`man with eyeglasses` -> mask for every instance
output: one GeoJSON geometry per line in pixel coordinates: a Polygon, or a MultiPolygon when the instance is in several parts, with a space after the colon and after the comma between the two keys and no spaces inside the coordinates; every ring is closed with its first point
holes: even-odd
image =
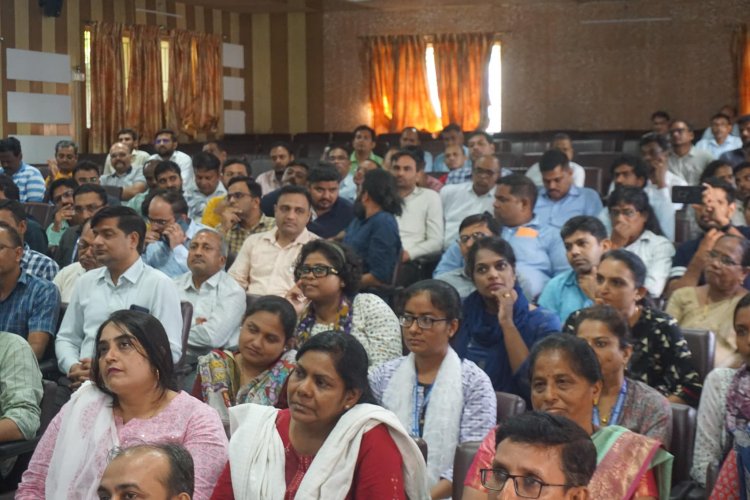
{"type": "Polygon", "coordinates": [[[668,167],[670,171],[684,178],[689,185],[700,185],[700,177],[705,168],[713,159],[712,155],[706,151],[697,149],[692,142],[694,138],[693,127],[687,122],[683,120],[674,120],[671,124],[669,130],[670,142],[672,147],[668,157],[668,167]]]}
{"type": "MultiPolygon", "coordinates": [[[[352,173],[351,164],[351,153],[349,147],[343,144],[333,144],[328,146],[327,159],[336,169],[340,175],[339,191],[338,196],[351,202],[355,201],[357,194],[357,185],[354,181],[354,176],[357,172],[352,173]]],[[[374,160],[366,159],[361,161],[358,167],[367,162],[374,163],[374,160]]],[[[375,163],[376,167],[379,164],[375,163]]]]}
{"type": "Polygon", "coordinates": [[[62,234],[57,247],[52,256],[61,267],[65,267],[77,260],[77,244],[81,234],[82,224],[89,220],[97,211],[109,204],[107,194],[103,187],[97,184],[84,184],[78,186],[73,193],[73,210],[74,214],[71,220],[72,225],[62,234]]]}
{"type": "MultiPolygon", "coordinates": [[[[27,243],[24,243],[23,252],[23,257],[21,261],[21,266],[25,272],[46,280],[51,281],[59,270],[58,264],[51,258],[39,252],[32,250],[27,243]]],[[[27,218],[25,210],[22,204],[15,200],[0,200],[0,220],[14,228],[20,235],[22,240],[27,230],[27,218]]]]}
{"type": "Polygon", "coordinates": [[[194,181],[192,161],[191,157],[184,153],[177,150],[178,145],[177,136],[173,130],[166,129],[162,129],[156,132],[154,140],[154,146],[157,152],[148,159],[154,159],[173,162],[179,166],[181,173],[181,179],[186,189],[194,187],[194,181]]]}
{"type": "Polygon", "coordinates": [[[80,276],[91,270],[101,266],[95,257],[93,250],[94,234],[90,227],[90,221],[86,221],[82,226],[81,234],[78,240],[76,252],[77,257],[77,261],[60,269],[53,281],[60,293],[62,303],[69,303],[71,299],[75,284],[80,276]]]}
{"type": "Polygon", "coordinates": [[[530,412],[506,420],[497,430],[492,468],[479,470],[481,485],[488,490],[488,498],[508,500],[520,498],[566,500],[586,500],[591,498],[587,487],[596,469],[597,451],[590,437],[574,422],[564,417],[548,413],[530,412]]]}
{"type": "Polygon", "coordinates": [[[262,188],[249,177],[244,176],[232,178],[227,185],[226,206],[221,215],[221,222],[216,228],[223,236],[228,245],[228,260],[230,267],[246,239],[253,234],[269,231],[275,227],[275,219],[262,213],[260,206],[262,194],[262,188]]]}

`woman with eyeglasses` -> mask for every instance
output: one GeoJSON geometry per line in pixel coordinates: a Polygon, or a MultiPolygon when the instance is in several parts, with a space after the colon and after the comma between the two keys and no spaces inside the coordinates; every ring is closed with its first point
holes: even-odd
{"type": "MultiPolygon", "coordinates": [[[[585,340],[568,335],[558,335],[546,338],[535,344],[529,357],[531,396],[532,405],[534,410],[565,417],[572,420],[590,436],[597,451],[597,468],[588,485],[589,497],[594,499],[652,500],[669,498],[673,457],[665,451],[658,440],[638,434],[618,425],[599,427],[594,422],[594,408],[601,395],[602,375],[596,355],[585,340]]],[[[484,439],[474,459],[466,477],[463,500],[487,499],[487,487],[496,485],[481,481],[481,469],[491,468],[495,452],[496,431],[494,428],[484,439]]],[[[544,488],[539,488],[528,498],[556,498],[545,494],[544,488]]],[[[508,488],[507,480],[503,487],[508,488]]]]}
{"type": "Polygon", "coordinates": [[[346,245],[324,240],[317,240],[306,243],[302,248],[294,271],[296,286],[287,297],[295,304],[305,299],[309,302],[302,312],[295,333],[296,345],[301,348],[312,336],[325,331],[335,331],[355,336],[367,350],[371,368],[401,355],[402,349],[398,319],[388,305],[376,295],[358,292],[362,274],[360,261],[354,252],[346,245]]]}
{"type": "Polygon", "coordinates": [[[484,238],[475,242],[466,257],[466,273],[475,284],[476,290],[465,299],[463,305],[463,320],[452,344],[459,357],[471,360],[487,373],[495,390],[516,394],[528,400],[528,395],[522,380],[523,366],[532,345],[540,339],[560,331],[560,321],[555,313],[529,303],[517,281],[515,266],[516,260],[512,247],[502,238],[484,238]]]}
{"type": "Polygon", "coordinates": [[[675,248],[672,242],[664,236],[658,220],[649,202],[647,194],[640,188],[629,186],[618,186],[610,195],[607,203],[609,216],[611,223],[611,236],[612,248],[623,248],[636,254],[645,262],[649,262],[645,283],[646,288],[653,297],[660,297],[668,279],[672,264],[672,258],[675,253],[675,248]]]}
{"type": "Polygon", "coordinates": [[[453,462],[456,446],[464,442],[481,440],[496,423],[496,398],[489,377],[470,360],[461,360],[448,343],[458,330],[461,316],[461,302],[457,292],[451,285],[439,280],[425,280],[412,285],[403,292],[400,321],[405,344],[410,354],[385,363],[376,368],[369,377],[374,396],[384,406],[395,413],[413,438],[423,438],[428,448],[427,465],[431,497],[435,499],[451,497],[453,462]]]}
{"type": "Polygon", "coordinates": [[[716,367],[738,367],[742,360],[738,354],[733,322],[733,312],[739,300],[749,292],[743,285],[750,269],[750,243],[746,239],[731,235],[724,235],[717,240],[709,252],[707,264],[703,271],[706,283],[701,286],[679,288],[671,295],[665,311],[675,319],[682,328],[694,328],[712,330],[716,336],[716,348],[713,362],[716,367]]]}

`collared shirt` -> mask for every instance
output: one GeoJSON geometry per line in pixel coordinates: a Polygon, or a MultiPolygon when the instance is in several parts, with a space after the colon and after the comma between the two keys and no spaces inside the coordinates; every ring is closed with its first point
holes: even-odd
{"type": "MultiPolygon", "coordinates": [[[[425,172],[450,172],[449,168],[445,164],[445,153],[441,153],[435,157],[433,164],[432,169],[425,168],[425,172]]],[[[471,166],[470,153],[468,147],[462,146],[463,151],[466,159],[463,167],[471,166]]]]}
{"type": "Polygon", "coordinates": [[[27,339],[30,332],[45,332],[54,337],[60,306],[60,294],[53,283],[26,273],[22,272],[14,288],[5,300],[0,301],[0,331],[10,332],[18,335],[27,339]]]}
{"type": "MultiPolygon", "coordinates": [[[[151,155],[145,151],[134,149],[131,155],[131,164],[135,167],[144,167],[147,161],[151,160],[151,155]]],[[[114,172],[114,170],[111,164],[111,158],[109,154],[107,154],[102,174],[110,174],[114,172]]]]}
{"type": "MultiPolygon", "coordinates": [[[[674,204],[671,200],[671,191],[669,184],[663,188],[659,189],[654,185],[649,180],[643,190],[647,194],[649,203],[655,214],[663,233],[669,240],[674,241],[675,237],[675,212],[681,208],[683,204],[674,204]]],[[[604,224],[608,234],[611,234],[612,226],[608,207],[604,206],[598,216],[599,220],[604,224]]],[[[683,184],[673,184],[676,185],[687,185],[679,176],[666,172],[683,184]]]]}
{"type": "Polygon", "coordinates": [[[750,160],[750,157],[746,156],[744,149],[740,148],[733,150],[722,154],[719,159],[727,162],[734,167],[746,161],[750,160]]]}
{"type": "Polygon", "coordinates": [[[742,140],[738,137],[729,134],[722,145],[717,143],[716,139],[712,137],[709,139],[702,139],[696,143],[695,148],[700,151],[706,151],[711,155],[713,159],[718,159],[722,154],[742,147],[742,140]]]}
{"type": "Polygon", "coordinates": [[[79,277],[87,272],[79,262],[75,262],[61,269],[55,277],[53,281],[60,293],[61,298],[61,302],[66,304],[70,302],[75,285],[79,277]]]}
{"type": "Polygon", "coordinates": [[[347,177],[341,180],[339,187],[339,197],[347,200],[353,203],[357,196],[357,187],[353,179],[353,174],[350,173],[347,177]]]}
{"type": "MultiPolygon", "coordinates": [[[[37,168],[29,165],[21,161],[18,171],[12,175],[12,180],[19,190],[20,198],[20,202],[34,202],[43,203],[45,194],[45,184],[43,176],[37,168]]],[[[0,166],[0,174],[5,174],[5,170],[0,166]]]]}
{"type": "MultiPolygon", "coordinates": [[[[359,167],[357,156],[355,151],[353,151],[350,156],[350,172],[352,175],[356,173],[356,171],[359,167]]],[[[377,155],[373,152],[371,152],[368,158],[370,160],[382,167],[383,163],[383,158],[377,155]]]]}
{"type": "Polygon", "coordinates": [[[548,195],[545,189],[540,190],[534,210],[535,216],[541,225],[550,225],[559,230],[570,218],[579,215],[583,215],[596,216],[601,212],[602,206],[600,195],[595,191],[589,188],[580,188],[572,184],[569,191],[565,196],[558,200],[552,200],[548,195]]]}
{"type": "MultiPolygon", "coordinates": [[[[572,170],[573,176],[573,184],[578,187],[585,187],[585,179],[586,175],[584,167],[570,160],[569,165],[572,170]]],[[[543,187],[543,180],[540,168],[538,162],[530,167],[524,174],[531,179],[537,187],[543,187]]]]}
{"type": "Polygon", "coordinates": [[[222,183],[220,181],[213,193],[207,195],[202,193],[195,187],[188,190],[185,197],[188,204],[188,215],[191,219],[200,220],[202,217],[207,206],[208,201],[217,197],[225,197],[227,192],[222,183]]]}
{"type": "Polygon", "coordinates": [[[113,186],[125,188],[132,186],[137,183],[142,183],[146,186],[146,180],[143,174],[142,166],[141,168],[131,166],[127,171],[121,174],[114,172],[108,175],[103,175],[101,178],[101,185],[106,186],[113,186]]]}
{"type": "Polygon", "coordinates": [[[266,195],[281,188],[282,186],[281,182],[276,176],[275,170],[271,169],[257,176],[255,180],[261,187],[263,195],[266,195]]]}
{"type": "Polygon", "coordinates": [[[170,278],[144,263],[139,257],[120,277],[117,284],[113,283],[109,270],[105,267],[92,270],[79,278],[57,336],[55,346],[59,368],[65,374],[69,373],[71,367],[82,358],[93,358],[96,347],[94,343],[97,330],[112,312],[137,306],[145,309],[162,323],[167,334],[174,363],[180,360],[182,352],[182,320],[179,295],[176,287],[170,278]]]}
{"type": "Polygon", "coordinates": [[[668,161],[668,167],[670,171],[681,176],[687,181],[689,185],[699,185],[700,176],[706,167],[713,159],[710,153],[698,149],[693,145],[688,153],[681,157],[677,155],[672,151],[669,152],[668,161]]]}
{"type": "Polygon", "coordinates": [[[672,258],[675,253],[675,248],[672,242],[665,237],[657,235],[648,230],[644,230],[636,240],[624,249],[630,251],[639,256],[644,263],[647,263],[647,273],[644,285],[653,297],[660,297],[669,276],[672,263],[672,258]]]}
{"type": "Polygon", "coordinates": [[[59,231],[54,231],[54,222],[50,223],[45,232],[47,237],[49,247],[54,247],[58,245],[63,234],[70,226],[67,220],[62,220],[59,227],[59,231]]]}
{"type": "Polygon", "coordinates": [[[591,306],[593,302],[583,291],[580,287],[577,280],[577,276],[574,270],[570,269],[552,278],[545,286],[538,300],[538,305],[555,312],[563,324],[569,315],[575,311],[591,306]]]}
{"type": "MultiPolygon", "coordinates": [[[[180,167],[183,186],[183,190],[185,191],[195,186],[194,175],[192,165],[192,160],[190,156],[180,151],[175,150],[168,160],[174,162],[180,167]]],[[[148,160],[156,159],[163,162],[163,158],[157,153],[150,156],[148,160]]]]}
{"type": "Polygon", "coordinates": [[[320,237],[325,239],[334,237],[346,228],[351,222],[354,216],[354,211],[352,203],[345,199],[339,197],[329,210],[329,211],[318,217],[313,212],[313,218],[307,226],[308,230],[320,237]]]}
{"type": "Polygon", "coordinates": [[[230,276],[225,271],[221,270],[201,284],[200,288],[196,288],[193,281],[193,274],[189,272],[175,278],[174,281],[178,289],[181,301],[191,302],[193,309],[193,314],[188,343],[190,355],[200,355],[207,354],[211,349],[236,346],[242,319],[246,306],[246,296],[242,287],[230,276]]]}
{"type": "Polygon", "coordinates": [[[168,276],[173,278],[182,274],[188,271],[187,263],[188,251],[190,241],[199,230],[207,228],[191,219],[185,232],[186,240],[180,245],[173,248],[166,242],[161,240],[148,244],[143,254],[143,261],[148,265],[163,272],[168,276]]]}
{"type": "Polygon", "coordinates": [[[24,243],[24,250],[21,262],[21,268],[27,273],[49,281],[52,281],[59,270],[59,266],[54,260],[47,256],[33,250],[29,247],[27,243],[24,243]]]}
{"type": "Polygon", "coordinates": [[[444,187],[440,193],[440,198],[442,202],[445,225],[443,248],[447,248],[458,237],[459,229],[461,222],[468,216],[482,213],[486,211],[492,213],[496,188],[494,186],[484,195],[477,195],[474,189],[473,183],[463,183],[465,184],[449,185],[444,187]]]}
{"type": "Polygon", "coordinates": [[[476,290],[476,288],[473,282],[465,273],[464,268],[457,268],[434,277],[437,279],[446,282],[455,288],[462,300],[476,290]]]}
{"type": "Polygon", "coordinates": [[[305,228],[294,241],[283,247],[277,242],[278,227],[273,230],[249,236],[245,241],[240,250],[235,261],[229,270],[229,274],[245,289],[247,294],[260,295],[273,295],[284,296],[293,287],[295,282],[293,272],[294,265],[301,249],[304,244],[319,238],[305,228]]]}
{"type": "Polygon", "coordinates": [[[2,380],[2,391],[0,391],[0,414],[15,423],[25,439],[32,439],[39,428],[41,411],[40,406],[43,393],[42,377],[33,351],[28,343],[17,336],[7,332],[0,332],[0,380],[2,380]]]}
{"type": "Polygon", "coordinates": [[[246,239],[253,234],[269,231],[275,227],[275,218],[266,216],[262,212],[258,223],[250,229],[246,229],[238,224],[226,231],[220,223],[216,229],[223,234],[226,241],[229,247],[229,255],[233,257],[237,255],[246,239]]]}
{"type": "Polygon", "coordinates": [[[403,247],[409,254],[410,259],[415,259],[422,256],[440,252],[442,248],[444,228],[443,211],[440,195],[434,191],[417,186],[409,195],[404,198],[404,206],[402,214],[396,217],[399,228],[399,233],[403,247]]]}

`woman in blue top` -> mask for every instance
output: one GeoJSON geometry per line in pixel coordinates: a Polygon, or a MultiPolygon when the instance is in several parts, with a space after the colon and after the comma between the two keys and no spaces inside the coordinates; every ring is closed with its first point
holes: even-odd
{"type": "Polygon", "coordinates": [[[532,346],[537,341],[549,335],[560,331],[560,321],[556,314],[543,308],[539,308],[529,303],[517,282],[515,270],[516,259],[512,248],[505,240],[498,238],[486,238],[476,242],[466,257],[466,273],[473,281],[477,290],[464,299],[463,308],[464,321],[454,339],[454,348],[460,357],[469,359],[481,367],[489,376],[495,390],[517,394],[528,400],[528,388],[523,381],[525,372],[522,368],[532,346]]]}
{"type": "Polygon", "coordinates": [[[381,169],[366,172],[354,209],[356,217],[347,228],[343,241],[354,249],[361,259],[363,266],[362,287],[375,287],[390,284],[395,269],[400,257],[402,247],[396,217],[402,214],[403,200],[399,197],[393,175],[381,169]]]}

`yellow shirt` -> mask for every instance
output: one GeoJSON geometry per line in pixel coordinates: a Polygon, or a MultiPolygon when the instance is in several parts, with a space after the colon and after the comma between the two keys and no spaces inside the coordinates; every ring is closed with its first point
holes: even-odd
{"type": "Polygon", "coordinates": [[[201,222],[202,224],[215,229],[221,222],[221,217],[217,210],[220,205],[224,203],[226,196],[217,196],[209,199],[205,207],[201,222]]]}

